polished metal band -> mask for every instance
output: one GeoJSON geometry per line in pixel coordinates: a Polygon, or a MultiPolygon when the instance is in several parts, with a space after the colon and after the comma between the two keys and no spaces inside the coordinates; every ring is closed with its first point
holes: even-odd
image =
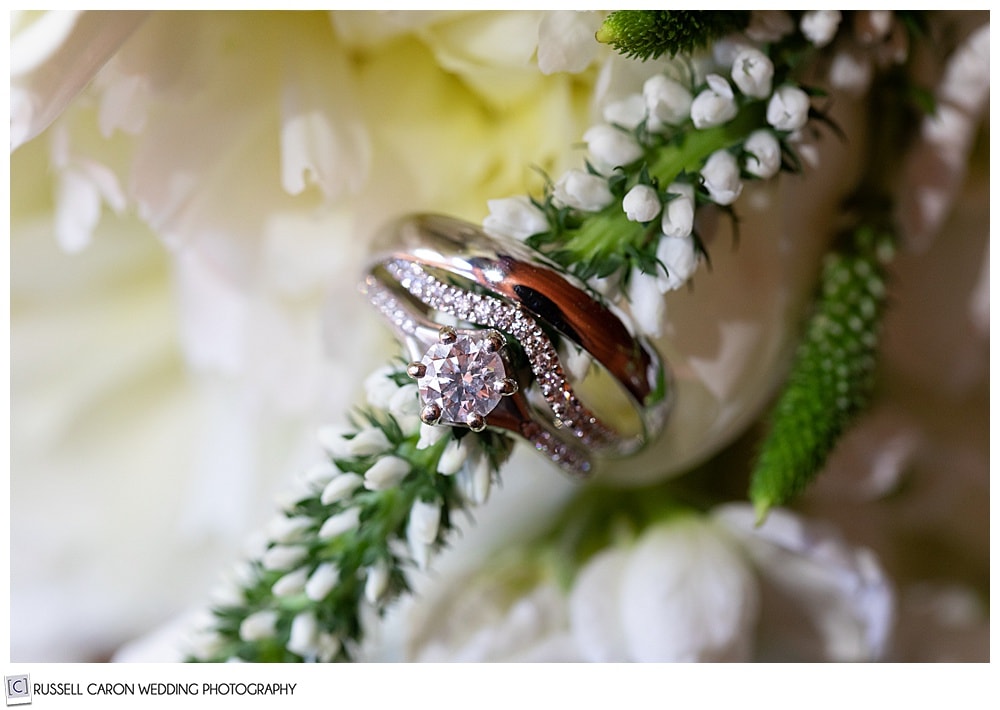
{"type": "Polygon", "coordinates": [[[521,243],[492,238],[470,223],[437,215],[418,215],[399,221],[385,231],[363,287],[373,305],[384,315],[416,362],[438,339],[442,324],[493,329],[506,335],[522,349],[527,364],[517,375],[519,390],[485,417],[485,424],[521,434],[565,469],[579,474],[591,470],[590,454],[609,458],[631,454],[662,429],[670,406],[669,375],[657,352],[644,340],[633,336],[620,318],[575,279],[521,243]],[[624,395],[639,423],[626,433],[621,410],[600,418],[580,399],[563,366],[556,342],[573,343],[601,366],[624,395]]]}

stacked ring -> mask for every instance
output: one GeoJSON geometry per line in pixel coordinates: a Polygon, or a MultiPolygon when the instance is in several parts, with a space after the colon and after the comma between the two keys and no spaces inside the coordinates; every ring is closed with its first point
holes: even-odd
{"type": "Polygon", "coordinates": [[[463,426],[479,431],[488,425],[520,435],[568,472],[582,476],[592,471],[594,457],[617,457],[632,454],[663,428],[670,406],[669,373],[655,349],[641,337],[634,336],[619,317],[579,281],[521,243],[493,238],[469,223],[437,215],[417,215],[398,221],[386,229],[362,287],[371,304],[384,316],[412,358],[406,372],[417,380],[422,402],[421,419],[427,424],[463,426]],[[631,406],[612,408],[610,416],[600,416],[580,399],[579,389],[586,377],[572,383],[562,362],[571,347],[588,356],[606,374],[604,392],[592,400],[606,400],[607,380],[617,384],[618,398],[631,406]]]}

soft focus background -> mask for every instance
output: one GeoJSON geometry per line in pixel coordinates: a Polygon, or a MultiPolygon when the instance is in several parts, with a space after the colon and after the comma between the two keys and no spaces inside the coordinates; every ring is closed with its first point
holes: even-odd
{"type": "MultiPolygon", "coordinates": [[[[635,89],[653,69],[616,58],[591,42],[600,13],[337,13],[104,13],[15,15],[12,19],[11,294],[11,659],[17,661],[101,660],[207,599],[210,588],[272,514],[292,478],[321,455],[313,435],[320,424],[342,421],[359,398],[363,376],[393,351],[384,331],[355,292],[367,243],[385,220],[412,211],[441,211],[479,222],[489,199],[538,190],[537,165],[553,175],[582,161],[575,146],[603,103],[635,89]],[[81,45],[107,60],[102,69],[78,60],[81,45]]],[[[796,510],[839,531],[838,544],[874,553],[897,600],[887,658],[905,660],[988,660],[989,422],[988,131],[980,100],[951,129],[949,167],[959,190],[926,184],[908,172],[900,192],[941,212],[895,263],[877,400],[796,510]]],[[[721,222],[710,242],[714,268],[699,274],[692,289],[669,295],[667,330],[661,343],[682,384],[677,413],[662,441],[643,457],[622,463],[594,486],[628,484],[632,495],[661,495],[664,486],[681,485],[721,501],[741,499],[761,413],[784,371],[838,201],[858,173],[864,96],[837,94],[833,114],[849,136],[846,144],[822,132],[816,168],[749,192],[736,206],[742,219],[738,250],[721,222]]],[[[461,658],[472,629],[509,628],[518,595],[472,603],[458,632],[439,613],[456,576],[486,579],[506,563],[489,552],[544,533],[580,488],[528,452],[519,452],[489,502],[427,581],[421,605],[401,604],[374,657],[461,658]]],[[[559,627],[565,607],[539,584],[528,606],[559,627]]],[[[956,45],[988,17],[940,16],[956,45]]],[[[813,651],[782,638],[768,648],[809,660],[813,651]]],[[[760,608],[778,609],[782,600],[765,586],[760,608]]],[[[494,640],[482,646],[501,659],[504,645],[494,640]]],[[[926,69],[933,84],[943,68],[926,69]]]]}

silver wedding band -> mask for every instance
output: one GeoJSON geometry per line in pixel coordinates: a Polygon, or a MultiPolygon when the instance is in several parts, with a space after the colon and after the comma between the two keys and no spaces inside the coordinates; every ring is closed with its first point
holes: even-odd
{"type": "Polygon", "coordinates": [[[376,254],[361,288],[373,306],[384,316],[412,360],[410,375],[420,379],[424,421],[479,429],[486,425],[516,433],[568,472],[582,476],[592,471],[594,460],[631,455],[662,430],[671,405],[669,372],[658,353],[645,339],[632,334],[621,319],[582,283],[520,242],[493,238],[471,223],[438,215],[415,215],[388,226],[376,243],[376,254]],[[451,380],[433,377],[442,368],[452,377],[458,361],[473,363],[484,370],[459,374],[457,380],[478,382],[474,401],[460,420],[451,420],[441,412],[455,406],[456,391],[442,392],[451,380]],[[596,364],[583,379],[572,382],[563,361],[569,352],[584,353],[596,364]],[[502,365],[492,354],[502,356],[502,365]]]}

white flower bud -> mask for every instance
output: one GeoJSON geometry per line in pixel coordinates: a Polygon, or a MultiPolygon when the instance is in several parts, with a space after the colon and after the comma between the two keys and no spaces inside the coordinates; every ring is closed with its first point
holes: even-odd
{"type": "Polygon", "coordinates": [[[808,11],[804,13],[800,21],[800,30],[815,47],[823,47],[830,43],[834,37],[841,21],[842,16],[840,10],[830,10],[828,11],[808,11]]]}
{"type": "Polygon", "coordinates": [[[375,564],[367,568],[365,587],[364,591],[365,597],[372,605],[376,605],[381,599],[387,590],[390,577],[390,571],[388,563],[385,559],[379,559],[375,564]]]}
{"type": "Polygon", "coordinates": [[[275,634],[275,630],[277,619],[277,612],[273,610],[261,610],[246,617],[240,624],[239,633],[241,640],[249,642],[263,640],[271,637],[275,634]]]}
{"type": "Polygon", "coordinates": [[[612,202],[614,198],[604,178],[574,169],[563,174],[553,187],[553,198],[557,205],[564,206],[588,212],[596,212],[601,210],[612,202]]]}
{"type": "Polygon", "coordinates": [[[759,99],[766,98],[771,92],[774,66],[769,57],[759,50],[751,48],[745,48],[738,53],[733,61],[731,74],[733,81],[741,92],[750,97],[759,99]]]}
{"type": "Polygon", "coordinates": [[[302,532],[312,524],[312,519],[304,516],[289,517],[286,515],[278,515],[268,524],[265,531],[265,535],[271,540],[278,543],[284,543],[293,541],[299,537],[302,532]]]}
{"type": "Polygon", "coordinates": [[[657,74],[645,81],[643,88],[643,95],[649,116],[649,128],[653,131],[661,130],[666,125],[678,125],[686,121],[690,113],[692,101],[692,95],[688,88],[676,81],[662,74],[657,74]]]}
{"type": "Polygon", "coordinates": [[[338,582],[340,575],[339,569],[331,563],[321,563],[316,569],[309,578],[305,586],[305,592],[307,597],[312,600],[318,602],[325,598],[338,582]]]}
{"type": "Polygon", "coordinates": [[[602,114],[605,121],[610,124],[621,126],[629,130],[634,130],[646,117],[647,113],[646,100],[642,94],[632,94],[623,99],[612,103],[604,107],[602,114]]]}
{"type": "Polygon", "coordinates": [[[705,187],[709,193],[712,200],[721,205],[730,205],[741,195],[743,185],[740,179],[740,174],[736,159],[732,154],[725,150],[718,150],[709,157],[701,171],[705,187]]]}
{"type": "Polygon", "coordinates": [[[321,426],[317,431],[317,439],[320,446],[334,458],[346,458],[350,456],[348,449],[348,441],[344,435],[350,432],[343,426],[321,426]]]}
{"type": "Polygon", "coordinates": [[[320,499],[322,504],[328,505],[346,498],[363,484],[363,480],[360,475],[353,473],[344,473],[332,479],[323,490],[320,499]]]}
{"type": "Polygon", "coordinates": [[[496,237],[511,238],[522,240],[532,235],[543,232],[548,231],[549,225],[544,213],[525,196],[517,196],[508,198],[491,200],[487,202],[490,213],[483,221],[483,227],[487,234],[496,237]]]}
{"type": "Polygon", "coordinates": [[[379,454],[389,450],[392,446],[382,429],[375,427],[368,427],[360,431],[351,439],[346,444],[346,448],[350,456],[366,456],[379,454]]]}
{"type": "Polygon", "coordinates": [[[322,461],[310,467],[304,474],[304,479],[309,486],[321,487],[326,485],[336,476],[341,472],[331,461],[322,461]]]}
{"type": "Polygon", "coordinates": [[[408,384],[399,387],[391,398],[389,402],[388,410],[398,421],[405,418],[418,415],[421,407],[418,385],[414,384],[408,384]]]}
{"type": "Polygon", "coordinates": [[[598,124],[588,129],[583,135],[583,139],[587,144],[589,152],[597,167],[604,171],[609,171],[617,167],[629,165],[642,157],[643,153],[642,149],[632,136],[623,130],[610,125],[598,124]]]}
{"type": "Polygon", "coordinates": [[[388,367],[382,367],[377,369],[365,378],[363,385],[368,403],[373,407],[387,411],[391,399],[398,389],[398,385],[387,376],[395,371],[388,367]]]}
{"type": "Polygon", "coordinates": [[[444,435],[450,431],[449,427],[430,425],[421,422],[419,429],[420,435],[415,449],[421,450],[429,448],[438,442],[444,435]]]}
{"type": "Polygon", "coordinates": [[[771,97],[766,110],[766,118],[769,124],[779,130],[788,131],[796,131],[807,123],[810,100],[806,92],[796,86],[786,85],[778,88],[771,97]]]}
{"type": "Polygon", "coordinates": [[[460,441],[456,439],[452,439],[446,446],[439,460],[437,468],[438,473],[445,475],[452,475],[458,472],[464,463],[469,453],[464,439],[460,441]]]}
{"type": "Polygon", "coordinates": [[[360,522],[360,509],[354,507],[333,515],[324,522],[317,535],[318,539],[323,540],[332,538],[357,528],[360,522]]]}
{"type": "Polygon", "coordinates": [[[304,547],[296,546],[275,545],[269,548],[264,554],[262,560],[262,566],[268,570],[285,570],[290,568],[299,563],[305,556],[307,551],[304,547]]]}
{"type": "Polygon", "coordinates": [[[318,637],[318,625],[314,612],[308,611],[297,614],[292,622],[289,639],[287,646],[288,650],[304,658],[308,658],[316,655],[318,651],[317,643],[318,637]]]}
{"type": "Polygon", "coordinates": [[[684,237],[691,234],[693,227],[695,209],[694,196],[694,186],[684,183],[672,183],[667,189],[668,197],[672,194],[677,196],[665,202],[663,216],[661,220],[661,229],[665,235],[673,237],[684,237]]]}
{"type": "Polygon", "coordinates": [[[781,150],[778,140],[771,131],[763,129],[752,132],[745,141],[743,147],[749,154],[746,161],[745,169],[748,173],[767,180],[777,174],[781,166],[781,150]]]}
{"type": "Polygon", "coordinates": [[[305,567],[301,567],[284,575],[275,582],[271,589],[272,593],[277,597],[290,596],[302,592],[304,588],[308,575],[308,569],[305,567]]]}
{"type": "Polygon", "coordinates": [[[474,461],[470,458],[456,476],[456,482],[467,500],[474,505],[483,505],[488,499],[492,482],[492,471],[487,457],[480,455],[474,461]]]}
{"type": "Polygon", "coordinates": [[[364,485],[366,489],[375,491],[388,489],[398,485],[410,471],[410,465],[408,461],[394,456],[385,456],[376,461],[364,475],[364,485]]]}
{"type": "Polygon", "coordinates": [[[716,74],[711,74],[706,77],[709,87],[699,93],[691,105],[691,118],[696,128],[706,128],[724,124],[736,116],[737,109],[732,88],[726,79],[716,74]]]}
{"type": "Polygon", "coordinates": [[[685,236],[665,236],[661,237],[656,253],[658,261],[666,268],[666,275],[658,275],[657,282],[658,289],[663,293],[680,288],[694,274],[698,266],[698,256],[693,237],[689,234],[685,236]]]}
{"type": "Polygon", "coordinates": [[[629,221],[645,223],[653,220],[660,212],[662,206],[657,191],[649,185],[637,184],[623,197],[622,207],[629,221]]]}
{"type": "Polygon", "coordinates": [[[417,500],[411,508],[407,528],[407,541],[431,545],[436,540],[440,522],[441,512],[441,505],[439,501],[428,502],[417,500]]]}
{"type": "Polygon", "coordinates": [[[629,281],[628,292],[631,313],[637,327],[641,333],[657,339],[662,333],[662,322],[665,306],[663,297],[658,285],[656,277],[642,272],[639,268],[634,268],[629,281]]]}

